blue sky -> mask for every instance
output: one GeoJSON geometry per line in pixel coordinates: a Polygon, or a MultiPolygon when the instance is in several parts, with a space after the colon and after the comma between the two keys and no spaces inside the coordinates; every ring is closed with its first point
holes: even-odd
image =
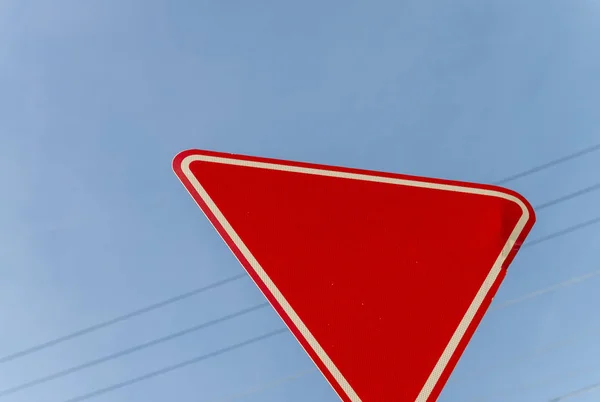
{"type": "MultiPolygon", "coordinates": [[[[519,0],[268,2],[145,1],[5,0],[0,4],[0,265],[0,352],[2,356],[244,271],[172,173],[171,160],[181,149],[197,148],[468,181],[491,182],[599,142],[600,105],[600,4],[595,0],[519,0]]],[[[600,381],[600,319],[598,315],[600,276],[489,312],[440,397],[441,402],[543,402],[600,381]]],[[[99,401],[332,401],[337,397],[290,334],[284,333],[205,361],[92,399],[99,401]]],[[[247,277],[85,336],[0,365],[0,390],[262,303],[264,298],[247,277]]],[[[0,402],[60,402],[281,328],[283,324],[271,309],[264,308],[238,318],[17,393],[0,397],[0,402]]],[[[521,250],[493,304],[497,305],[599,269],[600,230],[597,225],[521,250]]],[[[534,206],[596,183],[600,166],[598,152],[506,184],[525,195],[534,206]]],[[[599,215],[600,190],[540,211],[531,240],[599,215]]],[[[580,402],[598,401],[600,391],[567,399],[580,402]]]]}

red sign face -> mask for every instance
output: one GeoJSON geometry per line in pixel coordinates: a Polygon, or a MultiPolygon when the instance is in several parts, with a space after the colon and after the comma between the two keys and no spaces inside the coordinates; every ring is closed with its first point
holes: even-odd
{"type": "Polygon", "coordinates": [[[507,268],[535,221],[534,211],[526,200],[517,193],[499,187],[204,151],[190,150],[179,154],[174,161],[175,172],[219,233],[342,399],[349,402],[411,401],[430,402],[436,399],[504,278],[507,268]]]}

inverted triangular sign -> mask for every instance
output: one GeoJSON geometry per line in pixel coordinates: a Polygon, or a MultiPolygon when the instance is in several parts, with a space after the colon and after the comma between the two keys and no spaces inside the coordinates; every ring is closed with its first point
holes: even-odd
{"type": "Polygon", "coordinates": [[[534,210],[523,197],[512,191],[492,186],[195,150],[181,152],[174,160],[175,172],[208,218],[341,398],[349,402],[430,402],[436,399],[506,274],[506,269],[535,222],[534,210]]]}

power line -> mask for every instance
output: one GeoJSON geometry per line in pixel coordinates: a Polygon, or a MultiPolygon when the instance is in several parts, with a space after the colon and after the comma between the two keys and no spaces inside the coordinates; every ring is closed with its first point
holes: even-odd
{"type": "Polygon", "coordinates": [[[111,385],[64,401],[62,402],[79,402],[91,399],[104,394],[147,380],[203,361],[232,351],[283,333],[288,333],[288,328],[281,328],[269,332],[257,337],[251,338],[245,341],[228,346],[210,353],[201,355],[174,365],[168,366],[158,370],[150,372],[141,376],[117,383],[111,385]]]}
{"type": "Polygon", "coordinates": [[[534,207],[535,210],[539,210],[570,200],[589,193],[595,191],[600,190],[600,182],[593,185],[571,193],[553,200],[546,202],[534,207]]]}
{"type": "Polygon", "coordinates": [[[600,223],[600,216],[599,216],[561,230],[538,238],[527,242],[520,248],[530,247],[549,240],[564,236],[571,233],[595,224],[600,223]]]}
{"type": "Polygon", "coordinates": [[[551,402],[559,402],[567,399],[571,399],[573,397],[599,390],[600,390],[600,383],[596,383],[596,384],[591,385],[577,390],[561,396],[552,399],[548,401],[551,402]]]}
{"type": "Polygon", "coordinates": [[[501,185],[530,175],[549,168],[554,166],[586,155],[600,150],[600,144],[595,144],[579,151],[546,163],[507,177],[494,183],[496,185],[501,185]]]}
{"type": "Polygon", "coordinates": [[[193,326],[166,336],[149,341],[90,361],[32,380],[4,390],[0,391],[0,398],[29,388],[75,373],[94,366],[152,347],[198,331],[250,313],[269,306],[269,302],[265,302],[218,318],[198,325],[193,326]]]}
{"type": "Polygon", "coordinates": [[[508,300],[500,304],[490,306],[490,311],[503,309],[510,306],[524,302],[542,295],[556,291],[593,278],[600,276],[600,269],[599,269],[580,276],[574,277],[542,289],[537,290],[516,298],[508,300]]]}
{"type": "MultiPolygon", "coordinates": [[[[545,288],[531,292],[517,298],[511,299],[496,305],[492,304],[489,309],[490,311],[502,309],[512,305],[521,303],[533,298],[562,289],[590,279],[600,275],[600,268],[577,277],[573,277],[545,288]]],[[[525,243],[521,248],[530,247],[571,233],[600,222],[600,216],[589,220],[569,227],[550,234],[525,243]]]]}
{"type": "MultiPolygon", "coordinates": [[[[483,398],[474,398],[471,402],[485,402],[496,399],[500,396],[504,396],[503,400],[512,400],[509,396],[521,394],[533,390],[537,389],[548,384],[555,383],[559,381],[579,376],[585,373],[589,373],[592,368],[597,367],[597,364],[587,364],[587,365],[575,368],[566,372],[562,372],[557,375],[543,378],[537,381],[528,383],[522,386],[512,388],[508,388],[495,392],[491,395],[483,398]]],[[[551,400],[554,401],[558,401],[578,395],[585,392],[580,392],[578,393],[573,393],[551,400]]],[[[590,388],[587,392],[591,392],[590,388]]]]}
{"type": "Polygon", "coordinates": [[[0,357],[0,364],[22,357],[85,335],[115,324],[135,317],[183,300],[200,294],[205,292],[225,285],[234,281],[247,277],[246,273],[235,275],[220,281],[201,287],[195,289],[147,306],[142,308],[105,321],[65,335],[33,346],[4,356],[0,357]]]}

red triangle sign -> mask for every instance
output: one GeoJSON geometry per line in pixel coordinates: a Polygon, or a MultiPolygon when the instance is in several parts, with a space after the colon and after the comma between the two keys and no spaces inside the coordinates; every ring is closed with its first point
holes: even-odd
{"type": "Polygon", "coordinates": [[[349,402],[413,401],[430,402],[436,399],[504,278],[507,268],[535,222],[534,211],[523,197],[512,191],[492,186],[195,150],[181,152],[174,160],[174,171],[219,233],[342,399],[349,402]]]}

